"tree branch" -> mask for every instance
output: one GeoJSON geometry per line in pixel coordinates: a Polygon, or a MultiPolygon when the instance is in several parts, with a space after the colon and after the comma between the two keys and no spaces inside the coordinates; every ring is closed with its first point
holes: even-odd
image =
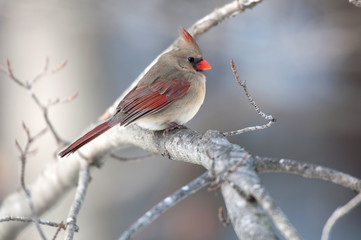
{"type": "Polygon", "coordinates": [[[321,240],[328,240],[329,238],[330,233],[333,227],[337,221],[338,220],[342,217],[348,213],[353,209],[359,204],[361,203],[361,193],[359,193],[346,204],[344,206],[340,207],[335,210],[327,221],[323,229],[322,234],[321,240]]]}
{"type": "MultiPolygon", "coordinates": [[[[247,208],[257,207],[259,204],[272,220],[274,224],[280,232],[286,239],[293,240],[297,240],[301,239],[296,230],[289,221],[283,212],[276,205],[273,200],[267,192],[263,185],[262,185],[258,176],[255,171],[250,171],[248,167],[241,166],[232,174],[225,176],[229,186],[233,187],[240,196],[244,196],[242,201],[246,201],[252,206],[247,206],[247,208]]],[[[238,235],[240,239],[257,239],[270,239],[270,236],[264,235],[268,238],[264,238],[260,236],[251,236],[239,229],[238,235]]],[[[230,217],[231,215],[232,222],[240,220],[238,219],[244,217],[243,211],[248,211],[244,209],[240,215],[238,211],[234,212],[228,210],[230,217]]],[[[265,214],[256,221],[258,222],[254,225],[262,224],[267,225],[268,219],[265,214]]],[[[246,160],[250,165],[254,161],[252,157],[250,157],[246,160]]],[[[261,229],[247,229],[251,232],[255,231],[259,232],[261,229]]],[[[226,201],[227,209],[229,204],[235,204],[226,201]]],[[[237,233],[237,225],[234,227],[237,233]]],[[[252,226],[258,228],[260,226],[252,226]]]]}
{"type": "Polygon", "coordinates": [[[277,228],[284,237],[289,240],[300,240],[301,238],[297,232],[297,231],[294,226],[290,223],[286,216],[283,212],[275,203],[272,198],[267,192],[265,188],[260,184],[255,184],[254,186],[253,184],[252,192],[251,190],[252,195],[263,208],[267,213],[269,217],[270,217],[277,228]]]}
{"type": "Polygon", "coordinates": [[[65,238],[67,240],[72,240],[74,235],[74,232],[78,230],[78,226],[76,225],[77,217],[79,213],[81,207],[84,201],[86,192],[88,187],[89,179],[90,181],[89,165],[87,161],[83,160],[82,160],[80,164],[81,164],[79,175],[78,185],[74,200],[71,206],[67,219],[67,232],[65,238]]]}
{"type": "Polygon", "coordinates": [[[231,60],[231,67],[235,78],[239,84],[243,89],[249,101],[254,108],[257,113],[263,118],[270,121],[268,123],[263,125],[257,126],[248,127],[241,129],[233,131],[226,132],[222,133],[226,136],[230,136],[239,135],[250,131],[261,130],[269,127],[273,125],[276,121],[277,120],[271,116],[273,115],[268,115],[263,112],[262,112],[249,93],[247,89],[246,80],[242,81],[241,81],[236,69],[235,64],[233,60],[231,60]]]}
{"type": "Polygon", "coordinates": [[[354,6],[359,7],[361,8],[361,0],[350,0],[348,1],[354,5],[354,6]]]}
{"type": "Polygon", "coordinates": [[[21,168],[20,180],[21,186],[26,196],[27,201],[30,209],[32,218],[35,224],[37,229],[40,236],[43,240],[47,240],[40,226],[38,216],[36,211],[34,205],[30,190],[26,187],[25,180],[25,168],[27,160],[27,157],[35,153],[35,151],[31,151],[30,148],[31,144],[45,133],[47,129],[46,128],[34,136],[31,136],[30,131],[25,124],[24,122],[23,124],[23,128],[26,133],[27,137],[27,141],[25,146],[23,150],[17,140],[16,145],[18,148],[20,152],[21,168]]]}
{"type": "Polygon", "coordinates": [[[356,192],[361,192],[361,180],[350,175],[325,167],[317,165],[294,160],[288,159],[283,159],[269,158],[256,156],[254,162],[256,171],[260,173],[265,172],[280,172],[293,174],[300,175],[306,178],[312,178],[319,179],[337,184],[356,192]]]}
{"type": "Polygon", "coordinates": [[[254,239],[263,240],[261,239],[273,240],[278,239],[275,235],[270,224],[269,220],[267,216],[264,212],[258,210],[259,208],[255,202],[248,200],[240,195],[233,187],[228,184],[222,184],[222,195],[224,196],[224,200],[226,204],[227,210],[228,215],[233,225],[235,231],[239,239],[254,239]]]}
{"type": "MultiPolygon", "coordinates": [[[[54,127],[49,118],[48,113],[49,107],[61,101],[53,101],[48,104],[42,103],[34,92],[33,89],[34,85],[41,79],[48,75],[53,74],[59,71],[65,67],[67,63],[66,60],[57,67],[49,71],[49,58],[46,58],[44,66],[42,71],[31,80],[29,81],[23,81],[15,77],[11,62],[8,58],[7,63],[7,70],[4,66],[0,65],[0,71],[7,75],[17,84],[26,90],[27,90],[32,99],[41,110],[43,114],[44,119],[49,129],[56,141],[59,146],[67,145],[67,142],[62,139],[56,131],[54,127]]],[[[64,102],[73,100],[77,95],[73,94],[72,96],[62,101],[64,102]]]]}
{"type": "Polygon", "coordinates": [[[210,183],[212,179],[209,172],[205,172],[200,176],[195,179],[175,192],[171,195],[167,197],[149,210],[125,231],[122,234],[119,238],[119,240],[127,240],[131,239],[138,233],[143,230],[146,226],[150,224],[162,214],[170,208],[172,207],[189,196],[193,194],[202,188],[210,183]]]}
{"type": "MultiPolygon", "coordinates": [[[[28,223],[35,222],[35,219],[27,217],[8,216],[0,218],[0,223],[3,222],[8,222],[12,221],[19,222],[24,222],[28,223]]],[[[65,226],[62,225],[62,223],[59,223],[51,221],[40,219],[38,219],[39,224],[45,225],[58,228],[60,227],[63,229],[65,229],[65,226]]]]}

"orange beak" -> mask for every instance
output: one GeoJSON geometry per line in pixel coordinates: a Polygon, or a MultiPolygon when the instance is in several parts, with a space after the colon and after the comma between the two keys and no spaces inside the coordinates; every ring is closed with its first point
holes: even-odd
{"type": "Polygon", "coordinates": [[[212,68],[211,67],[209,63],[204,59],[203,59],[197,63],[196,68],[196,69],[200,71],[204,70],[208,70],[212,68]]]}

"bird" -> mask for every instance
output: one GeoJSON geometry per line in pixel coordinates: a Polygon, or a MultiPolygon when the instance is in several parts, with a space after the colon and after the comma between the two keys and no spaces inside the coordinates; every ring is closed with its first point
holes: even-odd
{"type": "Polygon", "coordinates": [[[205,98],[206,88],[206,77],[202,70],[211,69],[211,65],[203,58],[202,53],[198,45],[192,36],[182,27],[180,31],[181,38],[173,49],[161,55],[156,62],[124,97],[119,103],[113,116],[90,131],[78,139],[58,154],[61,158],[73,153],[86,144],[116,125],[127,126],[134,123],[142,128],[154,131],[164,130],[168,131],[176,128],[180,128],[195,116],[203,103],[205,98]]]}

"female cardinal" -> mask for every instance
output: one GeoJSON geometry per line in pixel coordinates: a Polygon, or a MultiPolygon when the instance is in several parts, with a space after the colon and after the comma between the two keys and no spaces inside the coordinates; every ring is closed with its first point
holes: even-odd
{"type": "Polygon", "coordinates": [[[205,76],[202,72],[202,70],[212,69],[208,62],[202,58],[202,53],[194,39],[183,27],[181,30],[181,39],[174,49],[163,54],[131,91],[122,99],[118,106],[114,115],[108,120],[102,123],[67,147],[67,148],[58,154],[62,157],[74,152],[81,147],[116,125],[126,126],[132,123],[135,123],[143,128],[151,130],[161,130],[178,127],[192,119],[198,111],[204,100],[205,96],[205,76]]]}

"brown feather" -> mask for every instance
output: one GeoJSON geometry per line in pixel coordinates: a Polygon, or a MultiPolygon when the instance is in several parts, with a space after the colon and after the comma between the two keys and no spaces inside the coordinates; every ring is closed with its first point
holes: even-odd
{"type": "Polygon", "coordinates": [[[160,111],[166,107],[173,102],[180,98],[186,94],[190,86],[190,82],[183,80],[175,80],[165,81],[159,80],[149,85],[142,84],[136,87],[125,96],[124,99],[118,104],[117,110],[123,113],[123,117],[121,120],[120,124],[125,126],[141,118],[160,111]]]}

